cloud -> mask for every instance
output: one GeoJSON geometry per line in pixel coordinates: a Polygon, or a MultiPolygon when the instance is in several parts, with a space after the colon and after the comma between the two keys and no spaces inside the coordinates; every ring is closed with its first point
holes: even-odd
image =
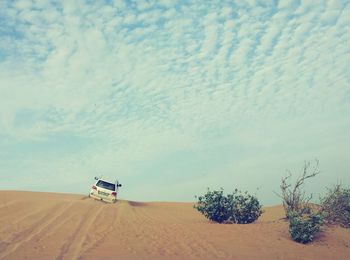
{"type": "MultiPolygon", "coordinates": [[[[7,1],[0,7],[0,136],[12,141],[0,143],[2,149],[12,151],[0,157],[3,163],[11,157],[23,160],[23,168],[15,167],[11,160],[0,174],[11,172],[15,177],[5,187],[14,187],[19,183],[24,172],[44,178],[45,174],[66,184],[65,177],[73,171],[76,183],[99,171],[122,176],[124,180],[137,183],[130,195],[137,197],[137,188],[151,176],[155,175],[153,187],[166,185],[166,178],[172,178],[174,187],[184,185],[197,191],[204,182],[195,183],[202,171],[209,183],[217,183],[231,172],[239,171],[242,184],[250,182],[255,174],[261,176],[275,170],[277,166],[269,168],[276,156],[298,163],[304,159],[294,153],[312,157],[320,149],[320,155],[329,166],[335,160],[323,146],[338,147],[340,155],[347,152],[348,140],[342,141],[337,136],[346,136],[331,125],[343,122],[342,129],[348,129],[350,122],[346,116],[349,112],[350,81],[348,64],[350,35],[349,30],[350,5],[340,1],[328,1],[322,4],[293,1],[268,2],[248,1],[234,4],[203,2],[199,3],[139,1],[135,4],[125,1],[72,2],[64,0],[61,5],[48,1],[7,1]],[[271,155],[240,151],[242,146],[246,151],[270,151],[271,155]],[[62,147],[55,153],[50,153],[54,144],[62,147]],[[283,146],[289,138],[294,141],[285,150],[283,146]],[[303,126],[308,122],[314,124],[311,131],[303,126]],[[246,179],[242,174],[246,166],[249,172],[246,179]],[[267,168],[263,173],[258,171],[261,165],[267,168]],[[32,147],[33,142],[42,148],[37,150],[32,147]],[[204,169],[200,165],[202,161],[208,162],[204,169]],[[264,129],[272,135],[259,133],[264,129]],[[325,133],[316,129],[329,129],[325,133]],[[302,142],[304,136],[312,137],[302,142]],[[178,160],[184,164],[171,163],[178,160]]],[[[22,181],[22,187],[30,187],[33,177],[22,181]]],[[[177,194],[169,191],[167,198],[176,199],[177,194]]],[[[45,189],[45,179],[36,188],[45,189]]],[[[342,161],[341,170],[349,165],[342,161]]],[[[60,190],[64,185],[58,185],[56,190],[60,190]]]]}

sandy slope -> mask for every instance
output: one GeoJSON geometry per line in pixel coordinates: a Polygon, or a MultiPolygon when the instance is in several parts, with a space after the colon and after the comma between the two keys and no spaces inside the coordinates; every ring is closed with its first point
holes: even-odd
{"type": "Polygon", "coordinates": [[[300,245],[290,240],[287,228],[287,223],[282,219],[283,215],[281,207],[266,208],[266,212],[256,223],[248,225],[231,225],[215,224],[208,221],[192,208],[192,203],[142,203],[126,201],[120,201],[115,204],[107,204],[77,195],[8,191],[0,191],[0,259],[97,259],[103,256],[107,259],[287,259],[350,259],[350,230],[339,228],[327,228],[323,234],[313,243],[309,245],[300,245]]]}

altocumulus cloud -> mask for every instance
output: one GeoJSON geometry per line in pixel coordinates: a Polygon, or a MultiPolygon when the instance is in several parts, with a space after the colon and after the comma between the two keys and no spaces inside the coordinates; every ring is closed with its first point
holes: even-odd
{"type": "Polygon", "coordinates": [[[279,180],[285,169],[299,170],[304,160],[320,159],[322,172],[317,185],[308,187],[315,192],[335,181],[350,182],[348,177],[350,146],[350,4],[346,1],[89,1],[73,1],[26,0],[22,1],[0,1],[0,163],[1,188],[72,192],[86,192],[92,176],[102,174],[112,177],[117,176],[125,183],[124,197],[138,200],[193,200],[193,195],[202,192],[207,187],[232,189],[236,187],[253,191],[259,186],[259,195],[265,203],[277,203],[271,190],[277,190],[279,180]]]}

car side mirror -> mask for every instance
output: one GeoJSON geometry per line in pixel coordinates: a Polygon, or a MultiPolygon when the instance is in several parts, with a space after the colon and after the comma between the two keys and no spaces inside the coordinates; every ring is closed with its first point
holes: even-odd
{"type": "Polygon", "coordinates": [[[98,177],[94,177],[95,181],[96,180],[100,179],[98,177]]]}
{"type": "Polygon", "coordinates": [[[117,187],[122,187],[122,184],[118,184],[117,187]]]}

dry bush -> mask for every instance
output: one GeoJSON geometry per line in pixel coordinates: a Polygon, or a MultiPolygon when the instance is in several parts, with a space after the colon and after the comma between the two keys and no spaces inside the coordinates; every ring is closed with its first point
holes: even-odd
{"type": "Polygon", "coordinates": [[[292,174],[289,170],[287,176],[282,178],[280,187],[281,189],[281,194],[275,193],[280,197],[281,197],[283,201],[283,205],[287,218],[289,218],[291,213],[295,214],[296,212],[302,214],[306,214],[311,212],[310,204],[309,203],[312,198],[312,195],[309,196],[308,197],[303,189],[304,181],[319,174],[319,162],[317,159],[314,166],[312,168],[310,162],[305,162],[302,175],[298,178],[294,184],[291,183],[292,174]]]}
{"type": "Polygon", "coordinates": [[[326,221],[331,224],[338,224],[346,228],[350,228],[350,188],[345,188],[338,184],[333,187],[328,189],[328,192],[325,197],[321,198],[321,204],[322,210],[325,216],[326,221]]]}

